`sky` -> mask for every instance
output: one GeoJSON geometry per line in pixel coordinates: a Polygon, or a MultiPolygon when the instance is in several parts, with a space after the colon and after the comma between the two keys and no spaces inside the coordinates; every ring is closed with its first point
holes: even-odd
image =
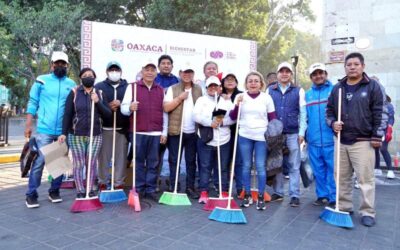
{"type": "Polygon", "coordinates": [[[311,9],[313,10],[315,17],[316,15],[316,20],[314,23],[305,21],[301,21],[295,24],[294,27],[299,30],[306,32],[310,32],[318,36],[320,36],[322,32],[322,25],[323,19],[322,21],[323,7],[323,0],[311,0],[311,9]]]}

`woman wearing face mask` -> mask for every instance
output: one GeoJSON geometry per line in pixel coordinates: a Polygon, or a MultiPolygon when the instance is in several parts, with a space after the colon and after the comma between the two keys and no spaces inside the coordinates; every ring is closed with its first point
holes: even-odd
{"type": "Polygon", "coordinates": [[[97,196],[93,190],[97,167],[97,158],[102,142],[101,126],[102,122],[102,117],[111,117],[111,112],[103,95],[100,91],[95,89],[94,86],[96,75],[92,69],[88,68],[83,68],[79,74],[81,85],[73,89],[67,98],[65,106],[65,113],[63,119],[62,135],[59,136],[58,141],[64,143],[68,135],[68,144],[72,153],[73,158],[74,176],[77,192],[77,198],[84,198],[85,194],[83,171],[85,166],[91,167],[90,186],[90,196],[97,196]],[[94,118],[92,152],[92,163],[87,163],[89,148],[88,150],[91,122],[94,118]],[[95,105],[94,117],[91,117],[91,105],[93,101],[95,105]]]}

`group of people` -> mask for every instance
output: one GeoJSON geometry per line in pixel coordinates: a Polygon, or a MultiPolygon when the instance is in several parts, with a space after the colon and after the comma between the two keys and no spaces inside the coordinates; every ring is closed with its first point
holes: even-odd
{"type": "MultiPolygon", "coordinates": [[[[249,72],[244,81],[245,92],[240,91],[238,87],[239,81],[234,73],[218,74],[218,64],[212,61],[205,63],[203,71],[206,80],[198,84],[194,82],[194,69],[189,66],[179,69],[179,77],[172,75],[173,59],[168,55],[161,55],[157,65],[150,63],[143,65],[140,80],[130,84],[121,77],[123,68],[117,61],[111,61],[106,67],[107,79],[96,84],[96,72],[90,68],[83,68],[79,75],[79,85],[67,77],[68,57],[64,52],[53,52],[50,74],[39,76],[30,91],[25,136],[30,138],[33,117],[37,115],[36,143],[39,148],[55,141],[68,144],[73,156],[74,177],[78,199],[84,197],[86,188],[90,189],[90,196],[107,189],[108,183],[113,181],[116,189],[123,189],[125,184],[128,149],[128,144],[133,138],[132,123],[136,123],[136,189],[142,197],[158,201],[157,193],[164,152],[168,148],[169,178],[170,187],[174,187],[178,157],[178,149],[182,133],[181,148],[185,152],[186,170],[186,192],[191,199],[198,199],[198,203],[206,203],[210,195],[210,180],[217,186],[220,178],[222,188],[220,196],[228,197],[229,176],[231,163],[235,163],[235,185],[237,194],[244,192],[241,207],[249,207],[253,202],[251,191],[251,170],[254,165],[257,174],[258,196],[255,207],[259,210],[265,210],[264,191],[266,187],[267,175],[268,144],[265,137],[269,122],[276,119],[280,121],[287,151],[287,173],[275,174],[271,202],[284,200],[284,176],[288,174],[290,206],[295,207],[300,206],[300,145],[307,141],[309,157],[316,181],[316,199],[313,205],[326,206],[336,206],[336,190],[334,174],[334,154],[335,134],[341,132],[339,210],[352,212],[352,177],[354,172],[359,183],[362,200],[359,211],[364,225],[371,226],[375,223],[375,186],[374,181],[375,149],[381,148],[383,138],[390,142],[393,122],[387,126],[388,113],[383,87],[364,73],[364,58],[359,52],[347,55],[344,65],[346,76],[334,86],[328,79],[328,74],[324,64],[316,63],[310,66],[309,73],[312,87],[307,91],[293,83],[293,69],[291,64],[283,61],[276,70],[276,79],[270,80],[273,74],[267,75],[268,83],[258,71],[249,72]],[[109,180],[109,170],[113,141],[113,126],[116,128],[115,159],[115,180],[109,180]],[[92,139],[92,161],[88,163],[89,139],[92,139]],[[236,135],[238,139],[236,156],[233,160],[233,146],[236,135]],[[90,184],[87,188],[82,181],[90,177],[90,184]],[[91,168],[90,176],[85,177],[86,167],[91,168]],[[343,93],[343,100],[338,100],[339,88],[343,93]],[[338,117],[339,102],[341,102],[341,117],[338,117]],[[218,167],[222,168],[218,179],[218,167]],[[237,132],[235,123],[240,123],[237,132]],[[94,115],[90,112],[94,104],[94,115]],[[134,121],[133,111],[137,115],[134,121]],[[199,179],[197,186],[196,175],[199,179]]],[[[39,207],[37,189],[40,184],[44,163],[44,156],[40,152],[30,172],[26,203],[28,208],[39,207]]],[[[62,202],[59,191],[62,180],[62,176],[52,180],[49,195],[50,202],[62,202]]]]}

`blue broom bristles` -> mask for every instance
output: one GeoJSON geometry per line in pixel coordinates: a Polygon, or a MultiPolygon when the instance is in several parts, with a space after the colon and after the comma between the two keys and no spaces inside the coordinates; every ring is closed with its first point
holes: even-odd
{"type": "Polygon", "coordinates": [[[329,207],[325,207],[324,211],[321,213],[320,218],[326,222],[332,225],[340,227],[348,228],[352,228],[354,227],[351,216],[348,212],[344,212],[333,209],[329,207]]]}
{"type": "Polygon", "coordinates": [[[231,209],[216,207],[209,216],[208,219],[213,220],[225,223],[238,224],[246,224],[247,222],[246,218],[244,214],[241,209],[231,209]]]}
{"type": "Polygon", "coordinates": [[[102,203],[114,203],[121,202],[127,200],[127,197],[123,189],[119,189],[115,190],[105,190],[101,192],[100,191],[99,198],[102,203]]]}

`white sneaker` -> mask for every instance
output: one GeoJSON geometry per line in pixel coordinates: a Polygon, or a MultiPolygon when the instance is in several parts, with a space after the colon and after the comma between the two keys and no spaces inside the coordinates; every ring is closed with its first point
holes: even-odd
{"type": "Polygon", "coordinates": [[[395,175],[393,171],[391,170],[390,169],[387,173],[387,174],[386,178],[389,179],[394,179],[395,177],[395,175]]]}
{"type": "Polygon", "coordinates": [[[376,169],[374,170],[375,176],[382,176],[382,170],[380,169],[376,169]]]}

